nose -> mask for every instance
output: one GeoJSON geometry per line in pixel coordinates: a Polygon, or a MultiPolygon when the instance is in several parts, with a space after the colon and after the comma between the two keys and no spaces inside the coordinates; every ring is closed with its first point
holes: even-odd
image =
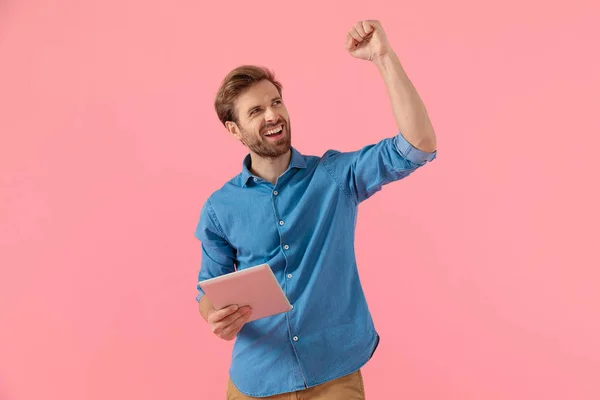
{"type": "Polygon", "coordinates": [[[267,109],[264,115],[265,116],[265,120],[267,123],[271,123],[276,122],[279,118],[276,112],[271,108],[267,108],[267,109]]]}

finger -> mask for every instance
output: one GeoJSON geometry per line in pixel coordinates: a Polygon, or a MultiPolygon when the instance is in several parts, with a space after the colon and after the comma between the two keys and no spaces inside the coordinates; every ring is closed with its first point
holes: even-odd
{"type": "Polygon", "coordinates": [[[244,316],[246,314],[242,311],[238,310],[219,321],[211,323],[211,328],[213,333],[222,338],[226,336],[229,326],[236,320],[240,317],[244,316]]]}
{"type": "Polygon", "coordinates": [[[208,318],[210,321],[215,323],[220,321],[235,312],[239,309],[239,305],[231,305],[224,308],[218,310],[210,314],[208,318]]]}
{"type": "Polygon", "coordinates": [[[249,309],[248,307],[244,308],[240,308],[235,312],[229,315],[216,324],[220,327],[225,328],[241,316],[243,316],[247,314],[249,309]]]}
{"type": "Polygon", "coordinates": [[[223,337],[232,338],[236,336],[243,326],[248,320],[250,316],[250,313],[244,313],[239,317],[233,321],[233,322],[223,329],[222,335],[223,337]]]}
{"type": "Polygon", "coordinates": [[[346,49],[350,51],[351,51],[355,48],[358,43],[350,34],[351,33],[348,33],[346,43],[346,49]]]}
{"type": "Polygon", "coordinates": [[[367,32],[366,32],[363,24],[365,23],[363,22],[358,22],[354,27],[354,28],[360,36],[361,38],[365,38],[367,36],[367,32]]]}
{"type": "Polygon", "coordinates": [[[251,308],[248,306],[243,306],[245,307],[240,307],[237,311],[231,314],[230,314],[218,322],[216,323],[220,327],[225,327],[229,325],[234,321],[241,316],[249,314],[251,312],[251,308]]]}
{"type": "Polygon", "coordinates": [[[363,39],[362,38],[356,30],[357,29],[353,28],[349,31],[349,35],[358,43],[362,42],[363,39]]]}
{"type": "Polygon", "coordinates": [[[237,334],[242,327],[248,320],[250,316],[250,313],[242,315],[230,324],[226,329],[227,332],[234,335],[237,334]]]}
{"type": "Polygon", "coordinates": [[[377,21],[369,20],[365,21],[361,21],[363,22],[361,23],[366,34],[367,35],[371,34],[376,29],[377,21]]]}

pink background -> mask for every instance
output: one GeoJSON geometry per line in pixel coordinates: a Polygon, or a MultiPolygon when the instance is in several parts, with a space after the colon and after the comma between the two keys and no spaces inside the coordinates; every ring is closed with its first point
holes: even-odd
{"type": "Polygon", "coordinates": [[[590,1],[549,2],[415,1],[278,2],[216,2],[209,6],[197,1],[5,1],[0,5],[0,399],[224,399],[231,344],[213,337],[199,315],[194,297],[201,250],[193,234],[201,204],[210,193],[239,171],[245,149],[224,131],[212,109],[213,96],[224,73],[241,63],[261,63],[274,69],[282,81],[294,128],[294,146],[307,154],[322,154],[326,149],[353,150],[396,133],[384,85],[374,66],[348,56],[343,47],[347,30],[359,19],[379,18],[411,78],[426,103],[438,134],[439,158],[404,182],[392,185],[362,205],[357,234],[357,255],[367,296],[383,342],[364,372],[369,399],[600,399],[600,281],[598,249],[598,172],[600,65],[598,54],[598,3],[590,1]]]}

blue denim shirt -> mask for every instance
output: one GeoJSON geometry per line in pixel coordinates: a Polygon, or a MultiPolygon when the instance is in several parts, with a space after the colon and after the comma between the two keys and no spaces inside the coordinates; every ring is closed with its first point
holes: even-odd
{"type": "MultiPolygon", "coordinates": [[[[211,195],[203,206],[195,234],[202,243],[202,257],[199,281],[235,271],[234,264],[240,270],[267,262],[294,308],[288,312],[247,323],[238,334],[233,349],[230,373],[232,381],[240,391],[248,396],[261,397],[305,389],[351,373],[362,367],[373,355],[379,340],[359,279],[354,249],[355,229],[358,205],[381,189],[383,185],[402,179],[435,157],[438,152],[426,153],[414,147],[399,134],[353,152],[327,151],[322,157],[302,155],[293,147],[290,165],[274,185],[251,174],[249,155],[245,158],[241,173],[211,195]]],[[[199,301],[204,292],[197,285],[199,301]]]]}

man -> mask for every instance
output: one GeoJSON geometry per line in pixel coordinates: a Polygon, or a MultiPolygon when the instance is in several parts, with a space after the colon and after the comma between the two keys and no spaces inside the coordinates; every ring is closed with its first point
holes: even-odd
{"type": "Polygon", "coordinates": [[[372,62],[381,73],[390,98],[399,134],[353,152],[328,151],[320,157],[303,155],[291,146],[291,120],[283,101],[281,85],[269,71],[251,66],[238,67],[226,77],[216,97],[215,106],[218,116],[229,132],[249,149],[240,173],[211,195],[203,206],[195,235],[202,243],[202,260],[199,281],[264,263],[269,264],[294,308],[288,312],[246,323],[253,310],[237,304],[216,311],[198,285],[199,310],[215,335],[226,340],[235,339],[227,393],[228,399],[268,398],[277,399],[365,399],[360,368],[372,357],[379,342],[358,276],[354,250],[354,236],[358,205],[390,182],[402,179],[436,157],[436,138],[425,108],[389,43],[380,22],[360,21],[348,33],[346,48],[353,57],[372,62]]]}

